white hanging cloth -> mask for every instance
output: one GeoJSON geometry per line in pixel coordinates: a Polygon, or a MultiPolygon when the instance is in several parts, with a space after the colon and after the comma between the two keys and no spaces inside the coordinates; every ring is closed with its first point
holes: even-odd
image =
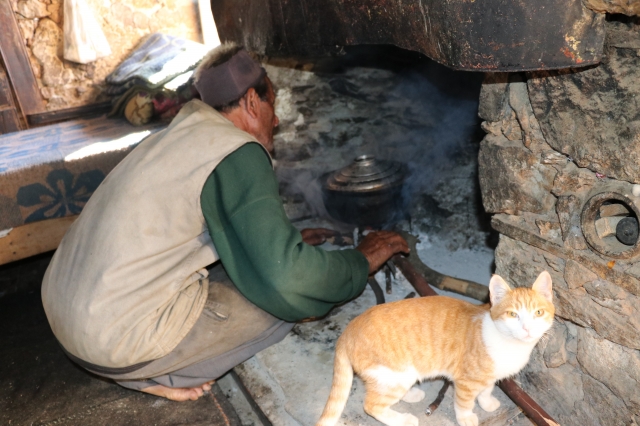
{"type": "Polygon", "coordinates": [[[101,28],[88,4],[83,0],[64,0],[64,59],[83,64],[91,62],[111,54],[111,50],[108,42],[101,28]]]}

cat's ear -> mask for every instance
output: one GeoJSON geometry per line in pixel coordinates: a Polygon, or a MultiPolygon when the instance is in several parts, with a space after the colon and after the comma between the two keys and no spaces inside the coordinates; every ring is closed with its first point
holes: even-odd
{"type": "Polygon", "coordinates": [[[552,280],[550,275],[546,270],[539,274],[539,275],[534,283],[532,288],[540,294],[550,302],[554,302],[553,301],[552,280]]]}
{"type": "Polygon", "coordinates": [[[511,291],[511,289],[504,279],[499,276],[494,274],[491,279],[489,285],[491,305],[495,306],[502,301],[507,294],[511,291]]]}

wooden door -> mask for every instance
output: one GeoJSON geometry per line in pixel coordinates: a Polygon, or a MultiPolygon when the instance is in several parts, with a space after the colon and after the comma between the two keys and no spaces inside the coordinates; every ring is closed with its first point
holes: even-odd
{"type": "Polygon", "coordinates": [[[41,113],[45,111],[44,103],[37,82],[30,64],[22,36],[9,0],[0,0],[0,134],[23,129],[28,127],[26,116],[41,113]]]}
{"type": "Polygon", "coordinates": [[[23,129],[26,127],[20,118],[19,110],[16,107],[10,83],[3,63],[0,60],[0,134],[15,132],[23,129]]]}

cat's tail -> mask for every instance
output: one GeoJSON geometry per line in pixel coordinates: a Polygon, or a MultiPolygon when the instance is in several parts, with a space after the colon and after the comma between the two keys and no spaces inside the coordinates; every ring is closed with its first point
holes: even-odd
{"type": "Polygon", "coordinates": [[[346,351],[342,345],[338,344],[336,350],[334,365],[334,372],[333,383],[329,397],[321,417],[316,424],[316,426],[334,426],[340,417],[345,406],[350,392],[353,379],[353,370],[346,351]]]}

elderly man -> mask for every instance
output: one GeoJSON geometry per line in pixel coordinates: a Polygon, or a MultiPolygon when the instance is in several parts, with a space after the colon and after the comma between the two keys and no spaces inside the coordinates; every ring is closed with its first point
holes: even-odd
{"type": "Polygon", "coordinates": [[[275,93],[264,69],[243,48],[225,44],[209,53],[196,71],[195,84],[203,99],[187,103],[167,128],[145,139],[106,177],[62,241],[51,262],[43,281],[42,300],[51,328],[68,356],[82,367],[98,375],[113,379],[122,386],[175,400],[198,399],[216,378],[261,350],[283,339],[297,320],[326,314],[333,306],[356,297],[363,290],[367,278],[395,253],[409,251],[406,242],[394,232],[370,233],[356,249],[327,252],[309,244],[322,243],[325,229],[296,230],[285,216],[269,154],[273,148],[273,130],[279,123],[274,111],[275,93]]]}

